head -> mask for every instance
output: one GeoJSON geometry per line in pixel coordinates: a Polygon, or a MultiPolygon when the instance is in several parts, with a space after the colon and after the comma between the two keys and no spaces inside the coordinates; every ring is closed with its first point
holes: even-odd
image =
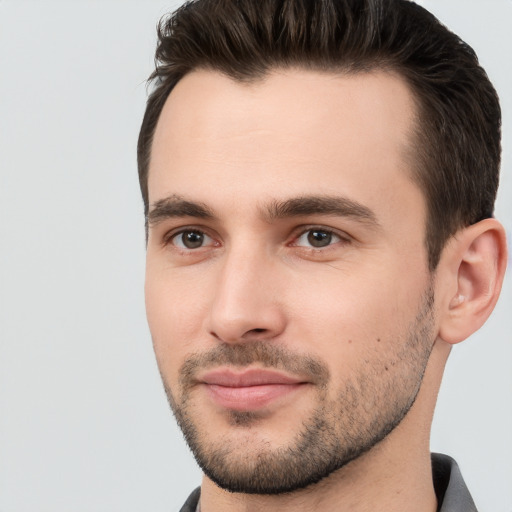
{"type": "Polygon", "coordinates": [[[205,0],[187,4],[161,25],[154,90],[150,96],[139,139],[139,170],[148,230],[146,297],[148,317],[158,362],[171,406],[200,465],[211,480],[232,491],[263,494],[288,492],[303,488],[372,453],[401,428],[402,450],[407,451],[432,408],[444,351],[439,340],[459,341],[465,316],[452,313],[481,296],[487,298],[476,326],[492,308],[503,273],[503,237],[488,219],[492,214],[499,164],[499,108],[494,91],[471,50],[425,11],[409,1],[349,1],[205,0]],[[471,256],[475,252],[495,256],[484,271],[471,256]],[[499,269],[491,294],[483,283],[491,268],[499,269]]]}
{"type": "Polygon", "coordinates": [[[155,87],[148,101],[138,143],[139,178],[146,216],[148,211],[147,183],[153,136],[163,105],[176,84],[191,71],[199,69],[215,70],[241,82],[257,81],[274,69],[295,67],[341,74],[353,74],[379,70],[392,71],[402,77],[411,88],[417,108],[417,117],[411,142],[411,176],[423,192],[428,210],[425,241],[431,270],[435,269],[445,242],[458,229],[492,216],[499,178],[501,146],[501,114],[497,95],[471,48],[423,8],[408,0],[300,0],[286,1],[264,0],[260,2],[203,0],[186,4],[160,24],[155,73],[150,77],[155,87]]]}

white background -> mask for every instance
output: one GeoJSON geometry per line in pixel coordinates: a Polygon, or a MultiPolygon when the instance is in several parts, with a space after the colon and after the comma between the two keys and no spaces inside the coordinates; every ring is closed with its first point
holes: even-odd
{"type": "MultiPolygon", "coordinates": [[[[174,423],[161,388],[145,320],[143,300],[144,243],[142,204],[139,194],[135,160],[136,141],[146,96],[144,81],[152,68],[156,21],[178,2],[117,0],[61,1],[0,0],[0,512],[177,511],[188,494],[200,481],[200,475],[174,423]]],[[[500,304],[488,324],[476,335],[454,349],[449,363],[434,423],[432,449],[450,454],[457,459],[481,512],[512,512],[512,284],[509,272],[500,304]]],[[[512,0],[433,0],[422,2],[475,48],[502,98],[504,118],[504,152],[502,185],[496,214],[512,231],[512,31],[512,0]]]]}

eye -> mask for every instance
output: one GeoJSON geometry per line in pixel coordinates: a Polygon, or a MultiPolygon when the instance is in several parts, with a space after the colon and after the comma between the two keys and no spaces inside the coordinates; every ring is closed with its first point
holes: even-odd
{"type": "Polygon", "coordinates": [[[294,244],[297,246],[319,248],[327,247],[328,246],[341,241],[341,237],[337,235],[331,231],[325,229],[317,228],[313,228],[306,231],[299,236],[294,244]]]}
{"type": "Polygon", "coordinates": [[[196,230],[184,230],[172,236],[171,243],[175,246],[181,249],[190,250],[197,249],[213,243],[213,239],[207,235],[203,232],[196,230]]]}

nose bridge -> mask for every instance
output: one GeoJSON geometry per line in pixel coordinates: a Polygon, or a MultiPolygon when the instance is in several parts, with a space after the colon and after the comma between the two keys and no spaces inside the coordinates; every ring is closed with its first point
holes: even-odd
{"type": "Polygon", "coordinates": [[[277,270],[275,261],[265,250],[262,246],[254,242],[247,241],[243,243],[233,244],[226,252],[222,260],[218,273],[214,295],[211,306],[208,330],[218,339],[230,343],[237,343],[245,339],[256,336],[265,338],[274,337],[281,332],[284,327],[284,318],[282,309],[277,301],[274,287],[277,270]]]}

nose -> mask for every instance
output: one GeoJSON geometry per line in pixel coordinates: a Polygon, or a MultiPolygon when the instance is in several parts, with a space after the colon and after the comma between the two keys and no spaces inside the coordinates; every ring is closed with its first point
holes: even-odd
{"type": "Polygon", "coordinates": [[[262,251],[258,253],[254,251],[241,249],[233,249],[223,258],[215,284],[215,288],[209,316],[207,320],[207,329],[212,336],[225,343],[235,344],[252,340],[268,340],[278,337],[286,328],[286,317],[282,302],[283,295],[279,285],[279,271],[277,262],[262,251]]]}

